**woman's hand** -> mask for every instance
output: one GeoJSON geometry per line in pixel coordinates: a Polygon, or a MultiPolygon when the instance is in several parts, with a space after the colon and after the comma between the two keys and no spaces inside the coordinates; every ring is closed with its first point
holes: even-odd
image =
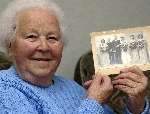
{"type": "Polygon", "coordinates": [[[112,94],[113,88],[113,87],[110,77],[105,75],[98,75],[98,74],[94,76],[93,80],[87,81],[84,85],[87,89],[87,97],[93,99],[97,100],[98,102],[103,103],[107,101],[108,97],[112,94]]]}
{"type": "Polygon", "coordinates": [[[121,74],[116,77],[112,82],[114,86],[114,88],[116,88],[126,93],[127,93],[128,97],[128,104],[127,104],[130,111],[135,114],[140,114],[144,109],[144,107],[145,101],[144,101],[146,90],[148,83],[148,79],[143,73],[140,68],[136,67],[138,66],[135,66],[121,70],[121,74]]]}

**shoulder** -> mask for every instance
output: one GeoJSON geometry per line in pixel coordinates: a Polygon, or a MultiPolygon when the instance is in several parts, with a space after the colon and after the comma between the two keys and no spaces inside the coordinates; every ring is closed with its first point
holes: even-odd
{"type": "Polygon", "coordinates": [[[4,84],[8,85],[12,85],[12,83],[16,82],[16,78],[17,78],[16,74],[17,74],[15,69],[12,67],[8,68],[10,69],[4,70],[0,70],[0,86],[4,84]]]}
{"type": "Polygon", "coordinates": [[[23,86],[19,83],[17,79],[15,70],[14,70],[11,68],[7,69],[9,70],[1,70],[0,73],[0,113],[21,113],[19,114],[26,113],[31,114],[31,112],[33,113],[35,112],[33,106],[29,102],[28,97],[24,95],[23,86]]]}
{"type": "MultiPolygon", "coordinates": [[[[4,76],[9,75],[17,74],[16,73],[16,71],[14,67],[13,66],[9,68],[4,70],[0,70],[0,78],[4,78],[4,76]]],[[[6,76],[5,78],[7,78],[6,76]]]]}
{"type": "Polygon", "coordinates": [[[9,69],[5,69],[7,70],[0,70],[0,77],[4,75],[5,74],[9,73],[10,72],[9,69]]]}
{"type": "Polygon", "coordinates": [[[9,80],[9,76],[11,78],[9,75],[11,75],[11,71],[10,73],[9,69],[5,70],[0,70],[0,86],[2,82],[3,83],[4,83],[8,81],[9,80]]]}
{"type": "Polygon", "coordinates": [[[62,86],[67,89],[78,93],[81,94],[85,94],[85,89],[73,80],[67,79],[62,76],[55,76],[55,77],[54,81],[55,79],[57,84],[58,82],[60,86],[62,86]]]}
{"type": "Polygon", "coordinates": [[[82,87],[80,85],[75,82],[75,81],[70,79],[66,79],[64,76],[60,76],[56,75],[54,78],[54,81],[56,81],[63,84],[68,84],[73,86],[82,87]]]}
{"type": "Polygon", "coordinates": [[[34,112],[33,107],[28,101],[27,97],[20,91],[19,91],[15,88],[8,84],[4,83],[1,82],[0,87],[0,113],[19,113],[21,112],[31,114],[29,113],[34,112]]]}
{"type": "Polygon", "coordinates": [[[55,81],[60,84],[67,85],[77,88],[83,88],[73,80],[64,78],[63,76],[57,76],[59,75],[55,76],[54,81],[55,81]]]}
{"type": "MultiPolygon", "coordinates": [[[[6,96],[3,97],[5,98],[6,97],[7,99],[10,95],[11,96],[15,97],[15,96],[13,96],[18,94],[18,92],[14,87],[13,85],[16,84],[15,79],[14,80],[13,76],[10,75],[15,75],[10,71],[12,70],[9,69],[5,70],[0,70],[0,98],[2,98],[4,93],[6,96]]],[[[16,96],[16,98],[17,97],[19,96],[16,96]]]]}

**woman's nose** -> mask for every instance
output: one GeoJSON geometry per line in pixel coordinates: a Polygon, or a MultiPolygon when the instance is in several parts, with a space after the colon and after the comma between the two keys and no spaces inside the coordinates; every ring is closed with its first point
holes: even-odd
{"type": "Polygon", "coordinates": [[[38,48],[39,50],[44,52],[49,51],[50,48],[48,42],[46,38],[41,38],[40,40],[40,44],[38,48]]]}

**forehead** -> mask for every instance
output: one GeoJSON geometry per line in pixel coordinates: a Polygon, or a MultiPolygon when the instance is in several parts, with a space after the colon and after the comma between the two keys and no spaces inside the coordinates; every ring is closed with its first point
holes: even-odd
{"type": "Polygon", "coordinates": [[[57,17],[54,12],[47,9],[32,8],[32,9],[27,10],[20,12],[17,16],[17,27],[19,27],[19,29],[24,30],[36,29],[41,31],[45,30],[43,31],[51,30],[55,31],[59,31],[60,27],[59,29],[59,23],[57,17]]]}

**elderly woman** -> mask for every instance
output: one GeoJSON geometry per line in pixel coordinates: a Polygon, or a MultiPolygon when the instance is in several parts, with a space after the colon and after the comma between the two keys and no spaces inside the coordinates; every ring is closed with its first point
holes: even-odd
{"type": "Polygon", "coordinates": [[[113,114],[113,112],[106,104],[107,99],[111,94],[113,87],[112,83],[114,84],[114,87],[125,92],[129,95],[127,107],[125,109],[125,113],[128,114],[134,113],[135,114],[140,114],[138,113],[146,114],[150,113],[148,108],[149,104],[145,98],[145,91],[147,84],[147,79],[144,75],[140,69],[134,67],[122,70],[122,73],[112,82],[108,76],[100,75],[94,76],[93,80],[91,80],[85,83],[86,90],[81,87],[73,81],[65,79],[62,77],[54,75],[61,60],[64,43],[64,41],[62,38],[63,33],[62,16],[63,16],[60,9],[56,4],[49,0],[15,0],[10,3],[1,16],[0,25],[1,51],[5,52],[14,64],[8,70],[4,70],[0,71],[0,114],[113,114]]]}

